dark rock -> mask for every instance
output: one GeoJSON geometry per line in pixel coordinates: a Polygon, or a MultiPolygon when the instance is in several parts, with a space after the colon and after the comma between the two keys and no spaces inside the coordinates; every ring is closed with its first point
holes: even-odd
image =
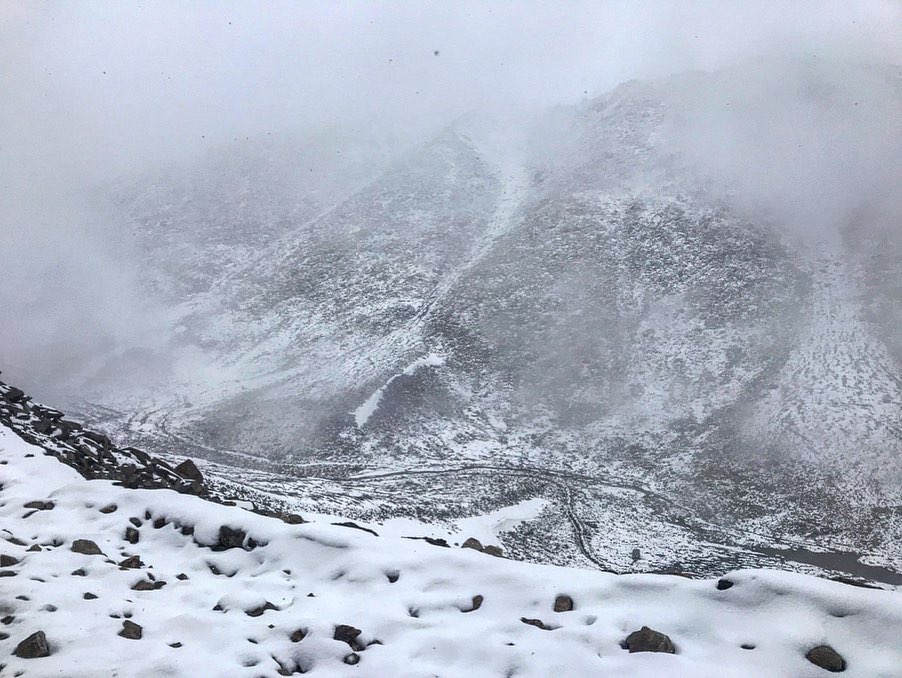
{"type": "Polygon", "coordinates": [[[19,563],[19,559],[9,555],[5,554],[0,554],[0,567],[10,567],[19,563]]]}
{"type": "Polygon", "coordinates": [[[727,579],[721,579],[717,581],[716,586],[717,590],[726,590],[734,586],[734,582],[727,579]]]}
{"type": "Polygon", "coordinates": [[[129,521],[134,527],[138,528],[142,526],[142,522],[139,518],[135,517],[130,517],[129,521]]]}
{"type": "Polygon", "coordinates": [[[0,623],[4,625],[8,625],[12,623],[15,619],[15,615],[8,615],[0,619],[0,623]]]}
{"type": "Polygon", "coordinates": [[[485,598],[481,595],[477,595],[472,598],[472,602],[470,607],[465,609],[461,607],[461,612],[466,613],[472,612],[478,610],[481,606],[485,598]]]}
{"type": "Polygon", "coordinates": [[[637,561],[641,559],[641,553],[639,549],[635,547],[632,551],[631,556],[633,561],[637,561]]]}
{"type": "Polygon", "coordinates": [[[246,614],[251,617],[258,617],[263,615],[266,611],[271,610],[278,610],[278,608],[270,602],[266,601],[264,605],[254,608],[250,610],[245,610],[246,614]]]}
{"type": "Polygon", "coordinates": [[[52,510],[55,506],[54,502],[48,501],[31,501],[23,505],[23,507],[28,509],[43,510],[52,510]]]}
{"type": "Polygon", "coordinates": [[[400,573],[396,571],[386,573],[386,576],[390,584],[391,583],[396,583],[399,579],[400,573]]]}
{"type": "Polygon", "coordinates": [[[521,616],[520,621],[525,624],[537,627],[537,628],[548,631],[554,630],[555,627],[550,626],[538,619],[534,619],[522,617],[521,616]]]}
{"type": "Polygon", "coordinates": [[[50,656],[50,648],[45,635],[44,631],[37,631],[29,636],[19,643],[15,649],[14,653],[17,657],[29,659],[32,658],[38,658],[50,656]]]}
{"type": "Polygon", "coordinates": [[[308,633],[308,630],[304,628],[299,628],[292,633],[289,638],[292,643],[297,643],[304,639],[308,633]]]}
{"type": "Polygon", "coordinates": [[[88,600],[94,600],[98,598],[98,596],[92,593],[88,592],[87,592],[83,594],[83,599],[88,600]]]}
{"type": "Polygon", "coordinates": [[[181,642],[177,642],[169,644],[169,647],[177,649],[182,647],[183,646],[181,642]]]}
{"type": "Polygon", "coordinates": [[[846,663],[843,657],[831,647],[827,645],[821,645],[813,648],[808,651],[805,656],[808,661],[819,667],[831,672],[843,672],[846,668],[846,663]]]}
{"type": "Polygon", "coordinates": [[[369,528],[364,527],[350,521],[340,522],[332,523],[332,525],[345,527],[360,530],[371,534],[375,536],[379,535],[373,530],[369,528]]]}
{"type": "Polygon", "coordinates": [[[7,401],[11,403],[18,403],[24,399],[25,393],[21,390],[17,388],[12,386],[8,386],[6,392],[4,396],[7,401]]]}
{"type": "Polygon", "coordinates": [[[333,637],[336,640],[347,643],[354,651],[363,649],[361,645],[357,642],[357,638],[361,635],[362,631],[355,627],[343,624],[335,626],[333,637]]]}
{"type": "Polygon", "coordinates": [[[26,550],[29,552],[37,552],[42,551],[42,550],[41,546],[40,546],[36,544],[33,545],[26,550]]]}
{"type": "Polygon", "coordinates": [[[195,530],[194,526],[190,525],[183,525],[180,529],[180,533],[184,536],[191,536],[194,534],[195,530]]]}
{"type": "Polygon", "coordinates": [[[74,552],[89,555],[103,555],[97,544],[91,540],[81,539],[76,539],[73,543],[71,549],[74,552]]]}
{"type": "Polygon", "coordinates": [[[293,513],[285,514],[280,518],[286,523],[292,525],[297,524],[302,524],[306,522],[300,515],[293,513]]]}
{"type": "Polygon", "coordinates": [[[7,577],[11,577],[16,576],[17,572],[10,570],[0,570],[0,578],[7,577]]]}
{"type": "Polygon", "coordinates": [[[167,520],[164,518],[156,518],[153,523],[153,527],[156,529],[160,529],[166,525],[167,525],[167,520]]]}
{"type": "Polygon", "coordinates": [[[127,569],[139,568],[144,566],[144,564],[141,560],[139,556],[135,555],[127,558],[123,560],[118,564],[120,568],[127,569]]]}
{"type": "Polygon", "coordinates": [[[176,466],[174,471],[182,477],[202,485],[204,479],[202,473],[191,459],[187,459],[176,466]]]}
{"type": "Polygon", "coordinates": [[[125,540],[131,544],[137,544],[139,540],[140,536],[138,530],[133,527],[127,526],[125,532],[125,540]]]}
{"type": "Polygon", "coordinates": [[[73,576],[86,576],[86,571],[82,568],[80,568],[75,570],[70,574],[73,576]]]}
{"type": "Polygon", "coordinates": [[[481,552],[483,550],[483,546],[480,541],[472,537],[466,539],[460,548],[467,548],[476,550],[481,552]]]}
{"type": "Polygon", "coordinates": [[[176,576],[177,580],[184,581],[189,579],[188,575],[184,573],[181,573],[176,576]]]}
{"type": "Polygon", "coordinates": [[[234,529],[225,525],[220,527],[218,539],[218,546],[222,549],[243,548],[246,537],[246,531],[239,529],[234,529]]]}
{"type": "Polygon", "coordinates": [[[53,423],[47,419],[40,417],[36,420],[32,424],[33,429],[38,433],[46,435],[50,433],[54,428],[53,423]]]}
{"type": "Polygon", "coordinates": [[[566,612],[574,610],[574,603],[571,597],[564,595],[558,595],[555,600],[553,608],[555,612],[566,612]]]}
{"type": "Polygon", "coordinates": [[[116,504],[110,504],[100,509],[101,514],[110,514],[116,511],[118,507],[117,506],[116,504]]]}
{"type": "Polygon", "coordinates": [[[131,587],[132,590],[139,591],[146,591],[157,590],[166,585],[165,581],[140,580],[131,587]]]}
{"type": "Polygon", "coordinates": [[[143,627],[135,623],[125,619],[123,622],[122,628],[118,634],[121,637],[128,639],[138,640],[142,638],[143,634],[143,627]]]}
{"type": "Polygon", "coordinates": [[[653,630],[644,625],[640,630],[632,632],[626,639],[623,646],[631,653],[638,652],[652,652],[675,653],[675,648],[671,640],[666,634],[653,630]]]}
{"type": "Polygon", "coordinates": [[[352,652],[344,657],[342,661],[348,665],[355,665],[359,663],[360,659],[359,655],[352,652]]]}
{"type": "Polygon", "coordinates": [[[503,557],[503,552],[501,548],[495,545],[488,545],[483,547],[483,553],[497,557],[503,557]]]}

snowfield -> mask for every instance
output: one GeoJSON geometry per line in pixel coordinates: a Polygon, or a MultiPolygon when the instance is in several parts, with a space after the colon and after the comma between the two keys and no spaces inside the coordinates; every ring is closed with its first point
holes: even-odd
{"type": "Polygon", "coordinates": [[[359,529],[319,523],[292,524],[167,490],[128,490],[106,481],[89,481],[4,428],[0,430],[0,553],[3,557],[0,642],[0,674],[33,678],[119,676],[259,677],[308,673],[315,676],[363,676],[379,678],[443,676],[569,677],[600,676],[698,677],[825,676],[829,672],[805,659],[812,648],[827,644],[842,656],[846,675],[870,678],[902,676],[902,598],[897,591],[864,589],[803,575],[764,570],[735,571],[718,581],[654,575],[618,575],[514,562],[469,549],[443,548],[418,540],[375,536],[359,529]],[[668,636],[675,652],[630,652],[622,646],[629,635],[645,626],[668,636]]]}

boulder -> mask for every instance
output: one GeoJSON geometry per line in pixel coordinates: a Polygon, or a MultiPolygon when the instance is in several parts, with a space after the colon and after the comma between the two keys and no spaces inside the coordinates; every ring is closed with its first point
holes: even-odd
{"type": "Polygon", "coordinates": [[[28,659],[46,657],[51,655],[50,648],[44,631],[37,631],[26,638],[18,644],[14,651],[15,656],[28,659]]]}
{"type": "Polygon", "coordinates": [[[0,554],[0,567],[10,567],[19,563],[19,559],[9,555],[5,554],[0,554]]]}
{"type": "Polygon", "coordinates": [[[348,625],[343,624],[335,626],[333,637],[336,640],[347,643],[353,650],[360,650],[364,648],[357,642],[357,638],[361,635],[362,631],[355,627],[348,625]]]}
{"type": "Polygon", "coordinates": [[[202,473],[191,459],[187,459],[176,466],[174,470],[182,477],[199,484],[202,484],[204,480],[202,473]]]}
{"type": "Polygon", "coordinates": [[[139,568],[144,566],[144,564],[141,560],[139,556],[134,555],[124,559],[118,564],[120,568],[127,569],[139,568]]]}
{"type": "Polygon", "coordinates": [[[846,663],[844,659],[838,652],[828,645],[819,645],[809,650],[805,656],[808,661],[819,667],[831,672],[843,672],[846,668],[846,663]]]}
{"type": "Polygon", "coordinates": [[[626,639],[623,646],[631,653],[638,652],[652,652],[675,653],[675,648],[671,640],[666,634],[653,630],[644,625],[640,630],[632,632],[626,639]]]}
{"type": "Polygon", "coordinates": [[[476,550],[481,552],[483,550],[483,546],[480,541],[472,537],[467,538],[460,548],[467,548],[476,550]]]}

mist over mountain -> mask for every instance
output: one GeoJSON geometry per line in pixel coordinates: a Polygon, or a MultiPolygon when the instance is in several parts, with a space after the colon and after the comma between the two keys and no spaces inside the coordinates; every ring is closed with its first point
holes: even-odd
{"type": "MultiPolygon", "coordinates": [[[[885,18],[894,12],[878,2],[854,30],[790,11],[789,22],[802,50],[730,48],[710,36],[742,32],[711,7],[697,7],[682,40],[697,30],[708,39],[695,58],[664,39],[648,64],[574,58],[585,74],[569,73],[570,52],[550,50],[544,62],[514,33],[467,53],[450,27],[403,41],[404,21],[370,35],[366,15],[339,29],[344,11],[316,15],[351,47],[334,55],[319,37],[305,47],[274,19],[233,8],[234,36],[220,25],[207,55],[181,72],[175,55],[108,66],[112,90],[131,92],[118,129],[99,74],[71,76],[78,143],[35,142],[37,160],[5,161],[4,274],[0,352],[4,373],[108,433],[161,455],[189,455],[209,463],[208,473],[257,497],[278,496],[299,508],[372,521],[415,519],[454,529],[468,518],[526,504],[530,515],[499,535],[509,553],[528,560],[616,569],[718,572],[725,566],[773,564],[821,553],[850,553],[889,570],[902,571],[902,345],[900,341],[902,74],[885,18]],[[330,54],[324,71],[295,76],[286,54],[315,54],[330,54]],[[163,103],[133,92],[128,73],[138,74],[163,103]],[[259,63],[232,55],[234,44],[260,48],[259,63]],[[203,76],[215,54],[234,67],[203,76]],[[527,61],[513,76],[499,74],[517,55],[527,61]]],[[[15,154],[62,110],[49,107],[32,121],[3,102],[15,154]]],[[[62,47],[15,56],[24,74],[66,52],[62,47]]],[[[181,41],[191,25],[170,29],[163,13],[150,33],[181,41]]],[[[121,42],[136,29],[127,12],[108,21],[121,42]]],[[[748,34],[784,44],[786,35],[753,23],[748,34]]],[[[596,36],[577,32],[574,50],[602,49],[596,36]]],[[[658,27],[651,4],[628,19],[658,27]]],[[[43,88],[22,76],[21,91],[38,102],[43,88]]],[[[462,25],[495,22],[476,10],[462,25]]],[[[445,14],[409,19],[433,27],[445,14]]],[[[619,32],[605,50],[630,47],[619,32]]],[[[96,54],[68,64],[96,68],[96,54]]],[[[538,27],[549,13],[535,9],[529,23],[538,27]]]]}

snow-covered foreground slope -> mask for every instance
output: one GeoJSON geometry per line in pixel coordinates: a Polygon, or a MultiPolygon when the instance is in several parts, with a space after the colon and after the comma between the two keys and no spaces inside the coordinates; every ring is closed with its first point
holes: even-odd
{"type": "Polygon", "coordinates": [[[227,678],[288,675],[400,677],[405,676],[821,676],[828,672],[805,659],[811,648],[828,644],[844,658],[848,676],[902,676],[902,599],[897,591],[867,590],[796,574],[749,570],[730,573],[719,582],[650,575],[615,575],[513,562],[468,549],[439,548],[425,542],[374,536],[358,529],[313,523],[291,524],[166,490],[129,490],[101,480],[89,481],[5,429],[0,429],[0,552],[3,556],[0,643],[0,674],[20,676],[222,676],[227,678]],[[621,646],[630,634],[646,625],[669,636],[676,654],[630,652],[621,646]],[[22,641],[40,630],[46,636],[50,656],[25,659],[13,654],[22,641]],[[91,540],[101,553],[89,556],[90,545],[75,540],[91,540]]]}

